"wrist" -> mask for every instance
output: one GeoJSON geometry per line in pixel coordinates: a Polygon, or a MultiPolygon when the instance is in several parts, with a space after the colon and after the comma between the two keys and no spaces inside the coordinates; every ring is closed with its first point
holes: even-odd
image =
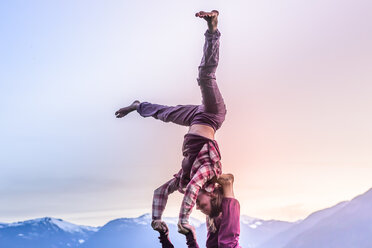
{"type": "Polygon", "coordinates": [[[179,224],[189,224],[189,223],[188,219],[180,218],[179,220],[179,224]]]}

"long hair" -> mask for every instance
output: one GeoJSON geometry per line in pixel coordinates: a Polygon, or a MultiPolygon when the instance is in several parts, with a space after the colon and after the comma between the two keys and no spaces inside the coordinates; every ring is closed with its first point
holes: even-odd
{"type": "Polygon", "coordinates": [[[206,221],[208,230],[213,233],[217,231],[215,221],[217,217],[219,217],[222,211],[223,190],[221,186],[217,186],[212,193],[209,193],[203,189],[200,190],[200,193],[209,194],[211,198],[210,202],[211,204],[211,212],[206,221]]]}

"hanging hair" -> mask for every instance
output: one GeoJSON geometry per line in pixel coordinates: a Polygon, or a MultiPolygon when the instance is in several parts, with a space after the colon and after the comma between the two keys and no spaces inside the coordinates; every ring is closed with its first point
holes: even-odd
{"type": "Polygon", "coordinates": [[[217,186],[212,193],[209,193],[203,189],[202,189],[198,192],[205,194],[209,194],[211,198],[210,202],[211,204],[211,212],[209,216],[207,216],[207,221],[206,219],[208,230],[213,233],[217,231],[216,226],[215,219],[221,214],[222,210],[222,208],[223,190],[221,186],[217,186]]]}

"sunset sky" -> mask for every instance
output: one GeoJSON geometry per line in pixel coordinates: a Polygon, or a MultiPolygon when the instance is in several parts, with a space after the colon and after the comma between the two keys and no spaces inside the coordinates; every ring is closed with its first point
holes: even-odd
{"type": "MultiPolygon", "coordinates": [[[[313,212],[352,198],[372,188],[372,2],[367,0],[247,0],[225,1],[220,0],[158,1],[143,0],[131,1],[16,1],[0,1],[0,223],[50,216],[85,225],[102,225],[115,218],[134,217],[151,212],[152,192],[180,169],[182,157],[181,146],[187,128],[149,118],[145,119],[134,112],[122,119],[116,119],[113,112],[136,99],[168,105],[200,103],[201,98],[196,79],[204,40],[205,22],[193,16],[199,10],[220,10],[219,29],[222,33],[217,80],[228,109],[226,120],[216,136],[222,152],[223,172],[235,174],[235,194],[241,205],[241,214],[259,218],[295,221],[313,212]]],[[[178,216],[182,195],[177,192],[170,196],[165,216],[178,216]]],[[[192,216],[202,218],[201,214],[194,211],[192,216]]]]}

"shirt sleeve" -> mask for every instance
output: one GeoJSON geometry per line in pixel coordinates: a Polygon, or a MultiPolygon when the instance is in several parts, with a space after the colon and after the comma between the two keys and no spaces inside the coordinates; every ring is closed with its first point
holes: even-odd
{"type": "Polygon", "coordinates": [[[173,178],[158,188],[154,191],[152,207],[152,218],[153,220],[157,220],[161,219],[163,213],[167,203],[168,197],[168,195],[175,191],[178,187],[178,182],[179,182],[178,178],[173,178]]]}
{"type": "Polygon", "coordinates": [[[211,180],[215,175],[214,171],[211,166],[210,164],[205,164],[204,166],[200,167],[196,174],[194,176],[189,183],[186,188],[180,211],[179,218],[181,223],[187,223],[193,207],[194,207],[198,194],[199,190],[205,185],[207,181],[211,180]]]}
{"type": "Polygon", "coordinates": [[[218,248],[242,248],[239,246],[240,224],[240,205],[238,201],[234,198],[223,198],[222,203],[222,211],[221,222],[218,235],[218,248]]]}

